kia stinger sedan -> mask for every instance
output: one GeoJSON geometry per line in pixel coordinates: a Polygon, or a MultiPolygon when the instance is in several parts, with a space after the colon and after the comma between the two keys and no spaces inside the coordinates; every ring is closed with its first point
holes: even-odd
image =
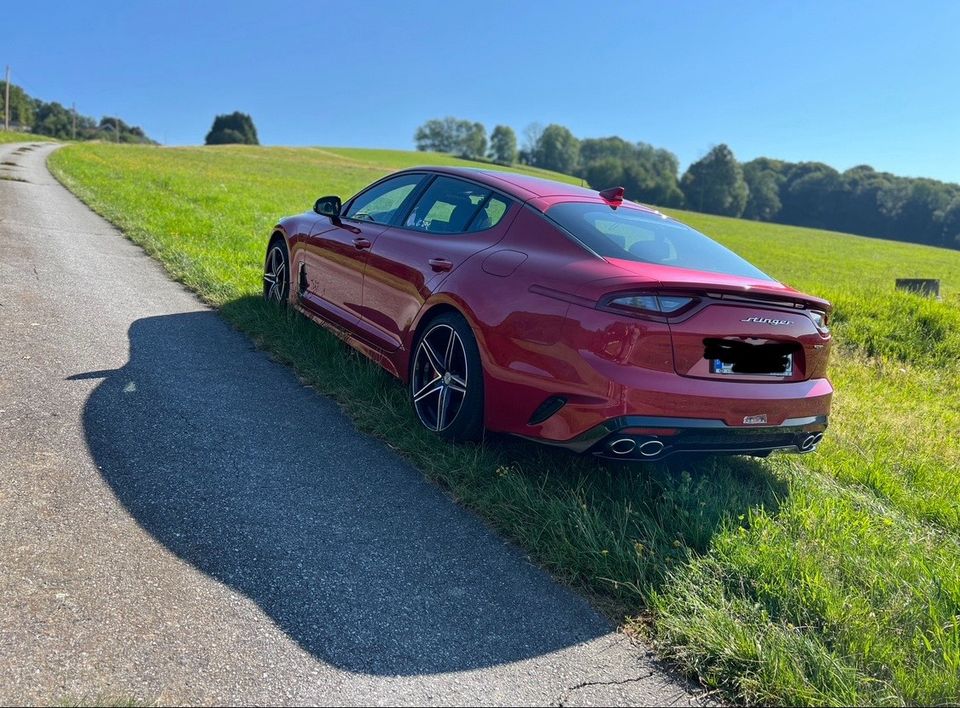
{"type": "Polygon", "coordinates": [[[311,212],[281,219],[268,240],[263,281],[264,297],[292,307],[333,332],[405,383],[418,421],[448,440],[478,440],[487,429],[612,459],[655,461],[677,453],[766,455],[775,450],[810,452],[816,448],[827,426],[833,388],[826,376],[831,337],[828,327],[829,302],[784,286],[717,242],[657,210],[624,199],[622,187],[599,191],[517,174],[484,169],[422,167],[391,173],[344,202],[336,196],[319,198],[311,212]]]}

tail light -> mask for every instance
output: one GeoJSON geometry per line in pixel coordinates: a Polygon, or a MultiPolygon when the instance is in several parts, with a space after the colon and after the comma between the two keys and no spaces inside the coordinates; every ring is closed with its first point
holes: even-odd
{"type": "Polygon", "coordinates": [[[597,305],[597,309],[638,317],[654,317],[658,319],[678,315],[688,310],[698,302],[696,297],[683,295],[667,294],[652,292],[631,292],[629,293],[614,293],[601,298],[597,305]]]}
{"type": "Polygon", "coordinates": [[[829,314],[823,311],[811,310],[808,313],[820,333],[824,335],[829,334],[829,314]]]}

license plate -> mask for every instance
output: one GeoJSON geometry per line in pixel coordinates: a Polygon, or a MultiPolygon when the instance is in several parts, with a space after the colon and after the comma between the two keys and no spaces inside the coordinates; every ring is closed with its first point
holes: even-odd
{"type": "Polygon", "coordinates": [[[712,373],[726,375],[749,375],[772,376],[791,376],[793,373],[793,355],[788,353],[786,367],[782,371],[746,374],[734,371],[735,364],[726,362],[719,359],[713,359],[711,363],[711,369],[712,373]]]}

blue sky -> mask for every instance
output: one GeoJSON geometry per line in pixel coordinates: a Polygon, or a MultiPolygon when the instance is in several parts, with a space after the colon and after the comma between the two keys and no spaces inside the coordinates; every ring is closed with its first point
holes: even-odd
{"type": "Polygon", "coordinates": [[[727,142],[741,161],[761,155],[792,160],[821,160],[842,169],[863,163],[900,174],[960,182],[960,2],[835,2],[720,2],[674,0],[657,2],[385,2],[135,2],[8,3],[4,5],[0,65],[11,64],[14,81],[35,96],[68,104],[89,115],[117,114],[167,144],[200,144],[215,114],[240,110],[252,114],[264,144],[411,148],[414,129],[426,119],[449,115],[513,127],[520,136],[530,122],[566,124],[579,138],[615,135],[672,149],[684,167],[718,143],[727,142]]]}

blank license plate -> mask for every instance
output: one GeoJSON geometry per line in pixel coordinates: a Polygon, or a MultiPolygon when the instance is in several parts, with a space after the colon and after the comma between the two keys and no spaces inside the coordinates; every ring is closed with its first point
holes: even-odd
{"type": "Polygon", "coordinates": [[[786,366],[783,370],[759,373],[754,373],[746,374],[734,371],[735,364],[724,362],[719,359],[713,359],[711,363],[711,371],[716,374],[733,375],[755,375],[778,376],[791,376],[793,373],[793,355],[788,353],[787,358],[786,366]]]}

